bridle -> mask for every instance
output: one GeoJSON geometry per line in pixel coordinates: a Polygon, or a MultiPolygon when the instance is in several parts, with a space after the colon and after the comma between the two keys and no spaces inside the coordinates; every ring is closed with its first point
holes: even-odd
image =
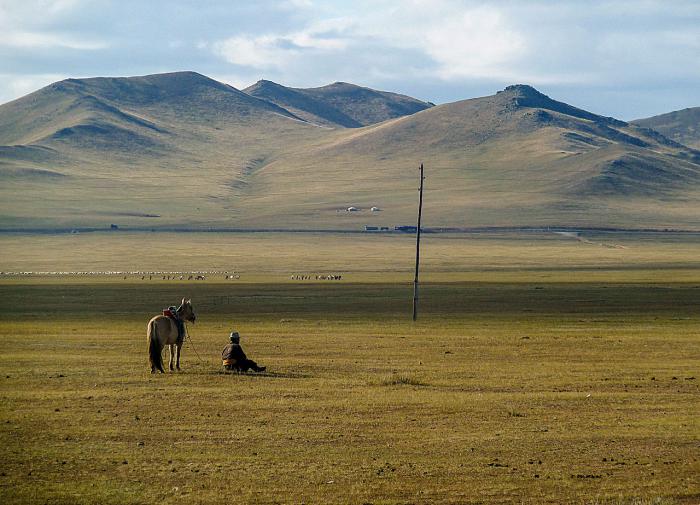
{"type": "MultiPolygon", "coordinates": [[[[189,330],[186,326],[185,328],[185,335],[186,339],[188,339],[190,344],[196,355],[201,362],[205,362],[204,361],[198,353],[194,345],[190,335],[189,330]]],[[[177,313],[178,318],[180,318],[180,312],[183,307],[182,303],[176,310],[176,315],[177,313]]],[[[194,311],[192,311],[192,315],[196,317],[194,313],[194,311]]],[[[184,318],[183,320],[183,325],[186,320],[184,318]]]]}

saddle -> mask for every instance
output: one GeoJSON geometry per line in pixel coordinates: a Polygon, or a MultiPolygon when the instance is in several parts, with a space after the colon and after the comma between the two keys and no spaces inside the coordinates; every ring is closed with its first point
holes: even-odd
{"type": "Polygon", "coordinates": [[[179,318],[177,314],[177,309],[174,305],[162,310],[163,315],[173,320],[178,330],[178,341],[183,341],[185,334],[184,321],[179,318]]]}

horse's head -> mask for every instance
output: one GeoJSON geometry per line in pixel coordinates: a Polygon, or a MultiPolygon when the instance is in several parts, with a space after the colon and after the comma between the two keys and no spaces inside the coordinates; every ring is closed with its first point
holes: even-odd
{"type": "Polygon", "coordinates": [[[196,319],[196,315],[192,307],[191,300],[183,298],[180,306],[178,309],[178,314],[181,319],[192,322],[194,324],[196,319]]]}

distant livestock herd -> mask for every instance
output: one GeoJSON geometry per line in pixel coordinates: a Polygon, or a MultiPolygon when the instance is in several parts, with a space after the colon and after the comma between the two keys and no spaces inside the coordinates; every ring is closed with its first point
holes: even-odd
{"type": "MultiPolygon", "coordinates": [[[[224,280],[236,280],[240,279],[240,273],[210,272],[171,272],[155,271],[149,272],[133,271],[23,271],[21,272],[0,272],[0,276],[118,276],[126,280],[130,278],[151,281],[155,280],[178,281],[204,281],[208,278],[213,279],[221,278],[222,273],[224,280]]],[[[291,274],[290,279],[294,281],[338,281],[342,280],[342,274],[291,274]]]]}
{"type": "Polygon", "coordinates": [[[342,280],[342,275],[336,274],[322,274],[313,276],[306,274],[294,274],[289,277],[293,280],[301,281],[310,280],[326,280],[342,280]]]}

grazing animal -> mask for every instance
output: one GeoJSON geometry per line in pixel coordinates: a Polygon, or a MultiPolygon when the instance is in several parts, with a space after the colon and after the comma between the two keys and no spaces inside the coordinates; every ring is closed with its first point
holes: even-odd
{"type": "Polygon", "coordinates": [[[164,372],[162,358],[162,350],[165,345],[169,346],[170,357],[169,362],[169,368],[173,372],[173,358],[175,357],[176,365],[176,369],[180,371],[180,360],[181,350],[186,333],[184,321],[189,321],[194,324],[196,317],[190,301],[183,298],[180,307],[175,311],[178,319],[182,322],[183,331],[180,333],[177,322],[171,318],[164,315],[159,315],[154,317],[148,322],[147,329],[147,337],[149,353],[149,360],[151,368],[151,373],[164,372]]]}

